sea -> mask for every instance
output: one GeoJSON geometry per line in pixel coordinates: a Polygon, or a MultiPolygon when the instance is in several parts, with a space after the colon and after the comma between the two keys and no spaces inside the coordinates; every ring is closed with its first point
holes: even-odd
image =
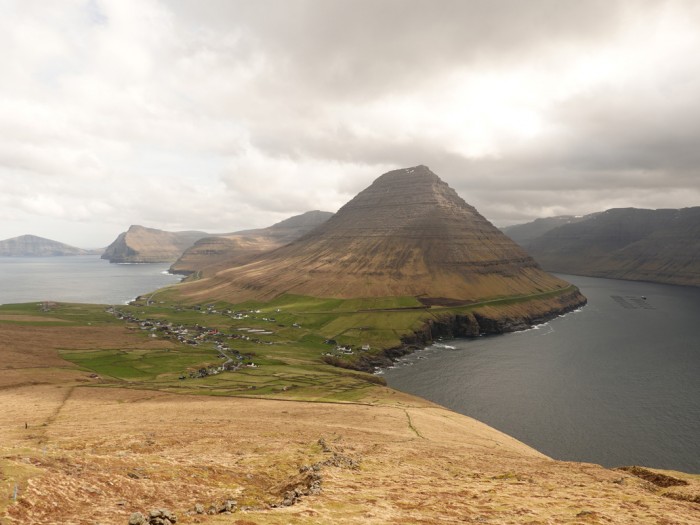
{"type": "Polygon", "coordinates": [[[169,264],[114,264],[102,259],[97,255],[41,257],[0,257],[0,304],[23,303],[38,301],[77,302],[99,304],[125,304],[138,296],[180,281],[183,277],[168,273],[169,264]]]}
{"type": "Polygon", "coordinates": [[[422,397],[479,420],[516,438],[555,459],[597,463],[609,467],[635,465],[700,473],[700,288],[565,275],[561,277],[577,286],[588,299],[588,306],[526,331],[467,339],[443,340],[403,358],[383,374],[391,387],[422,397]]]}

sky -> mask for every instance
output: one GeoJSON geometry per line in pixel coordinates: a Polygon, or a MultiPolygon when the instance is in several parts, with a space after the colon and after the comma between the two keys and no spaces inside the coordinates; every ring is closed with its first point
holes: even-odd
{"type": "Polygon", "coordinates": [[[425,164],[498,227],[556,215],[580,215],[615,207],[674,208],[700,205],[700,2],[636,0],[275,0],[0,0],[0,240],[28,233],[87,248],[104,247],[132,224],[176,231],[227,232],[270,225],[290,216],[314,209],[335,211],[387,170],[425,164]]]}

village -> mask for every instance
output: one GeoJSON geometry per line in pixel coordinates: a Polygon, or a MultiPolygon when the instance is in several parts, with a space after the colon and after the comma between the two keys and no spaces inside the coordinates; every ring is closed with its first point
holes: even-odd
{"type": "MultiPolygon", "coordinates": [[[[186,370],[179,376],[180,380],[204,378],[226,372],[235,372],[243,368],[256,369],[261,365],[254,361],[256,353],[242,351],[231,347],[230,342],[235,340],[260,345],[274,345],[273,341],[260,339],[260,337],[276,335],[272,329],[231,326],[230,333],[198,323],[191,324],[177,324],[170,321],[138,316],[114,306],[106,307],[106,312],[121,320],[138,325],[139,329],[149,333],[149,337],[170,340],[194,347],[210,344],[217,353],[217,358],[224,361],[219,365],[204,367],[193,370],[186,370]]],[[[188,310],[206,315],[220,315],[236,321],[250,320],[256,322],[275,323],[280,327],[285,327],[273,317],[257,317],[262,313],[259,309],[247,310],[216,309],[215,305],[195,305],[188,307],[178,306],[172,307],[176,313],[188,310]]],[[[368,352],[371,348],[369,344],[365,344],[358,348],[354,348],[350,345],[339,345],[335,339],[326,339],[323,343],[333,347],[330,351],[321,352],[322,357],[335,357],[350,356],[359,351],[368,352]]],[[[156,306],[153,300],[146,300],[146,306],[156,306]]],[[[295,322],[290,327],[300,329],[301,325],[295,322]]],[[[134,306],[133,301],[129,306],[134,306]]]]}
{"type": "MultiPolygon", "coordinates": [[[[220,365],[200,368],[196,370],[191,370],[179,376],[180,380],[202,378],[219,374],[225,371],[236,371],[243,367],[254,368],[259,367],[253,360],[255,354],[251,352],[245,353],[230,347],[227,341],[234,340],[248,341],[257,344],[274,344],[269,341],[262,341],[255,335],[273,335],[273,331],[237,327],[236,331],[241,333],[232,333],[228,334],[218,329],[209,327],[196,323],[191,326],[149,318],[142,319],[131,313],[125,312],[113,306],[106,309],[107,313],[112,314],[118,319],[137,324],[141,330],[150,332],[150,337],[173,340],[194,347],[206,344],[210,344],[218,352],[217,357],[225,361],[220,365]]],[[[234,313],[229,310],[218,312],[212,307],[207,307],[204,312],[212,314],[222,314],[237,320],[245,319],[249,314],[247,311],[234,313]]],[[[191,310],[202,311],[202,306],[194,306],[191,310]]]]}

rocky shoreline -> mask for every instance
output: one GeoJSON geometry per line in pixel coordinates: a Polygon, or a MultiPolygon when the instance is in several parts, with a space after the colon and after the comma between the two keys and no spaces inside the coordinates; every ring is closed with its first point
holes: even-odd
{"type": "Polygon", "coordinates": [[[525,330],[581,308],[587,304],[587,299],[577,290],[557,298],[558,305],[529,314],[493,316],[477,311],[464,314],[455,314],[451,313],[428,320],[421,329],[403,337],[400,345],[382,350],[375,355],[362,355],[354,362],[335,360],[329,364],[374,374],[379,369],[391,366],[397,359],[413,352],[424,348],[439,339],[448,338],[472,338],[490,335],[496,335],[525,330]]]}

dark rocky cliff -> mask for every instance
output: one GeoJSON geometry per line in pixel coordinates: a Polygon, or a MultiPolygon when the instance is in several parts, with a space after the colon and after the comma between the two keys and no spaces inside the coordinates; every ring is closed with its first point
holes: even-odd
{"type": "Polygon", "coordinates": [[[502,309],[486,308],[462,313],[448,312],[426,320],[421,329],[402,337],[402,345],[382,350],[374,355],[360,354],[355,361],[335,359],[326,359],[331,364],[372,373],[378,368],[389,366],[398,358],[431,344],[436,340],[443,338],[467,338],[508,333],[527,329],[535,325],[543,323],[581,307],[586,304],[586,299],[573,287],[571,291],[552,298],[532,301],[520,307],[507,307],[502,309]]]}

